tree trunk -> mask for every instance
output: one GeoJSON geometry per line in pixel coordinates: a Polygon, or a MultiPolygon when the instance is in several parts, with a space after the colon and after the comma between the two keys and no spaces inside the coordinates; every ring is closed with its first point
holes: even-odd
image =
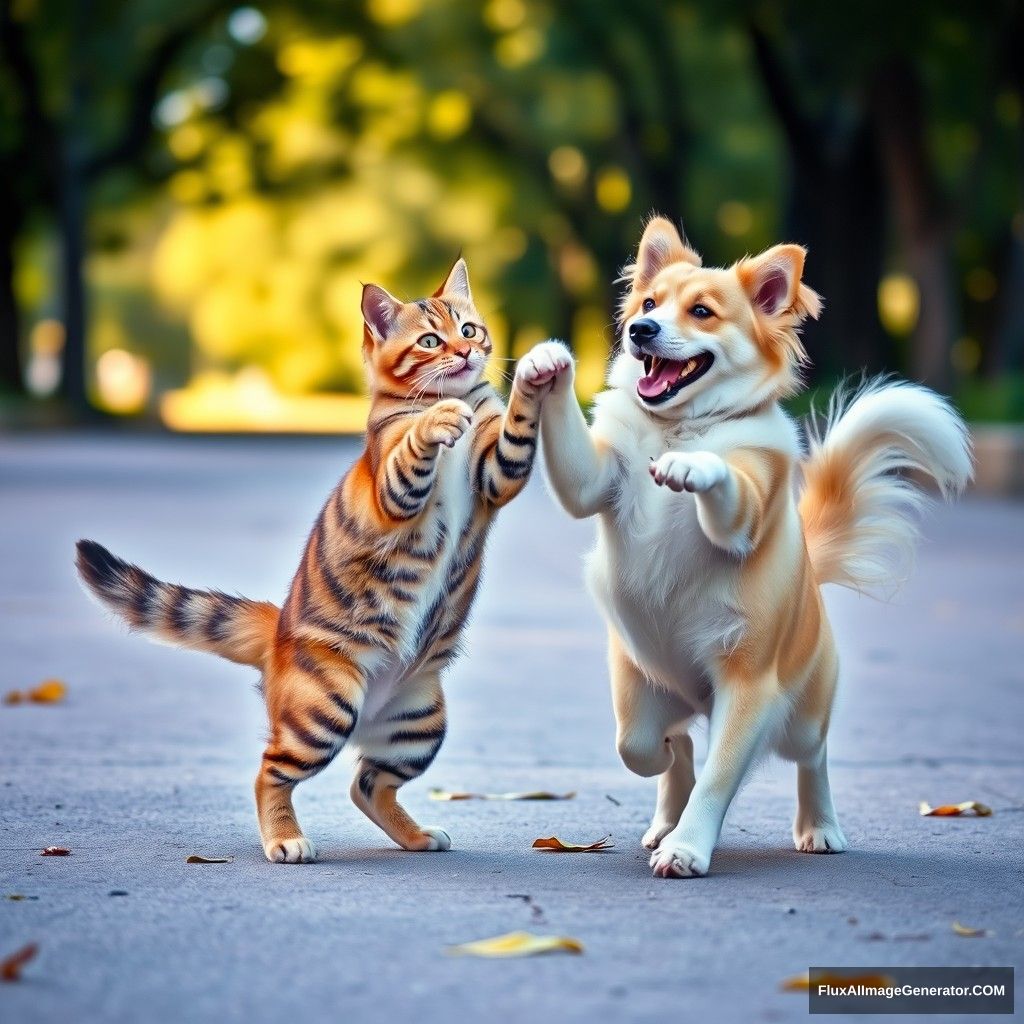
{"type": "Polygon", "coordinates": [[[87,416],[91,410],[87,395],[87,360],[86,355],[87,327],[85,268],[85,185],[81,163],[74,152],[68,152],[60,171],[60,196],[59,225],[61,240],[60,274],[65,338],[61,393],[75,416],[87,416]]]}
{"type": "Polygon", "coordinates": [[[827,158],[806,162],[792,152],[792,177],[786,226],[787,237],[809,248],[804,280],[825,298],[825,311],[822,322],[805,324],[805,343],[813,362],[812,381],[825,383],[852,372],[874,373],[885,368],[883,334],[878,316],[877,289],[883,262],[885,230],[884,195],[873,138],[868,130],[859,130],[843,151],[827,158]]]}
{"type": "Polygon", "coordinates": [[[15,247],[20,231],[19,217],[9,201],[0,202],[0,392],[22,394],[26,390],[21,353],[20,318],[14,288],[15,260],[15,247]]]}
{"type": "Polygon", "coordinates": [[[896,59],[881,68],[870,85],[870,106],[876,128],[902,260],[918,286],[920,308],[919,319],[912,338],[910,372],[917,379],[941,391],[948,391],[952,382],[950,352],[959,324],[959,312],[954,283],[951,232],[928,156],[925,134],[926,124],[923,91],[916,69],[905,59],[896,59]]]}

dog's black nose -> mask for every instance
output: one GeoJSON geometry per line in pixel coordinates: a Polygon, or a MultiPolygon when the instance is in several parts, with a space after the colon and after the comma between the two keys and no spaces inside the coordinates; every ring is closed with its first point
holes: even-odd
{"type": "Polygon", "coordinates": [[[647,318],[643,318],[633,322],[629,327],[628,331],[630,339],[638,348],[642,348],[647,343],[651,342],[658,334],[660,330],[659,326],[654,320],[647,318]]]}

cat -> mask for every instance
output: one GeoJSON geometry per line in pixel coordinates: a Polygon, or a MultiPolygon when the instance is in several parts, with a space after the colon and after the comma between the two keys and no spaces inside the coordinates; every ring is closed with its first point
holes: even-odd
{"type": "Polygon", "coordinates": [[[359,755],[351,796],[356,805],[402,848],[412,851],[446,851],[451,841],[444,829],[419,826],[395,799],[399,787],[422,774],[436,757],[447,729],[441,674],[455,657],[479,581],[486,537],[497,510],[514,498],[528,481],[536,451],[540,403],[552,377],[541,348],[517,366],[507,409],[483,374],[493,347],[490,335],[473,301],[466,262],[460,258],[432,297],[405,304],[375,284],[363,288],[364,356],[372,398],[364,451],[333,491],[315,522],[284,606],[165,583],[87,539],[77,543],[77,571],[93,595],[137,630],[178,646],[207,651],[260,670],[271,732],[255,784],[259,828],[266,857],[272,862],[310,862],[317,852],[298,824],[291,799],[295,784],[323,770],[348,743],[359,755]]]}

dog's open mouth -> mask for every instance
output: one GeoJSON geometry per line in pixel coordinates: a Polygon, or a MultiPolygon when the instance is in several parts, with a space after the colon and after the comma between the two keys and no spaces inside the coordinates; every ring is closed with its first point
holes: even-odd
{"type": "Polygon", "coordinates": [[[644,356],[645,375],[637,383],[637,394],[648,404],[659,404],[671,398],[681,390],[701,377],[709,370],[714,360],[712,353],[704,352],[685,360],[677,361],[649,355],[644,356]]]}

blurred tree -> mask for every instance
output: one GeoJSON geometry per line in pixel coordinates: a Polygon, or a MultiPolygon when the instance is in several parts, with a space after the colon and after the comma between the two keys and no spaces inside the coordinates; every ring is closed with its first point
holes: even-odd
{"type": "Polygon", "coordinates": [[[60,299],[64,332],[64,364],[60,388],[67,402],[80,413],[88,409],[86,351],[87,293],[84,273],[90,188],[103,174],[120,169],[134,170],[154,135],[152,111],[164,79],[185,48],[232,5],[220,0],[146,0],[127,5],[115,0],[9,0],[0,7],[0,44],[4,58],[0,99],[10,112],[0,155],[20,190],[15,202],[5,201],[0,219],[0,334],[4,356],[0,371],[7,386],[20,387],[19,327],[13,289],[13,249],[34,206],[56,221],[61,246],[60,299]]]}
{"type": "Polygon", "coordinates": [[[953,1],[889,5],[878,0],[853,7],[838,5],[826,8],[809,1],[750,5],[747,20],[757,67],[789,148],[792,168],[789,223],[797,239],[808,242],[824,268],[823,281],[834,336],[847,363],[851,354],[866,367],[891,366],[895,360],[879,328],[873,294],[885,269],[887,243],[895,243],[895,266],[912,276],[918,299],[908,362],[911,375],[942,390],[950,390],[957,344],[963,327],[957,245],[968,211],[976,212],[975,189],[992,180],[990,160],[1000,127],[992,103],[999,81],[1013,76],[1020,54],[1006,41],[1020,34],[1020,5],[1014,0],[984,0],[967,6],[953,1]]]}

